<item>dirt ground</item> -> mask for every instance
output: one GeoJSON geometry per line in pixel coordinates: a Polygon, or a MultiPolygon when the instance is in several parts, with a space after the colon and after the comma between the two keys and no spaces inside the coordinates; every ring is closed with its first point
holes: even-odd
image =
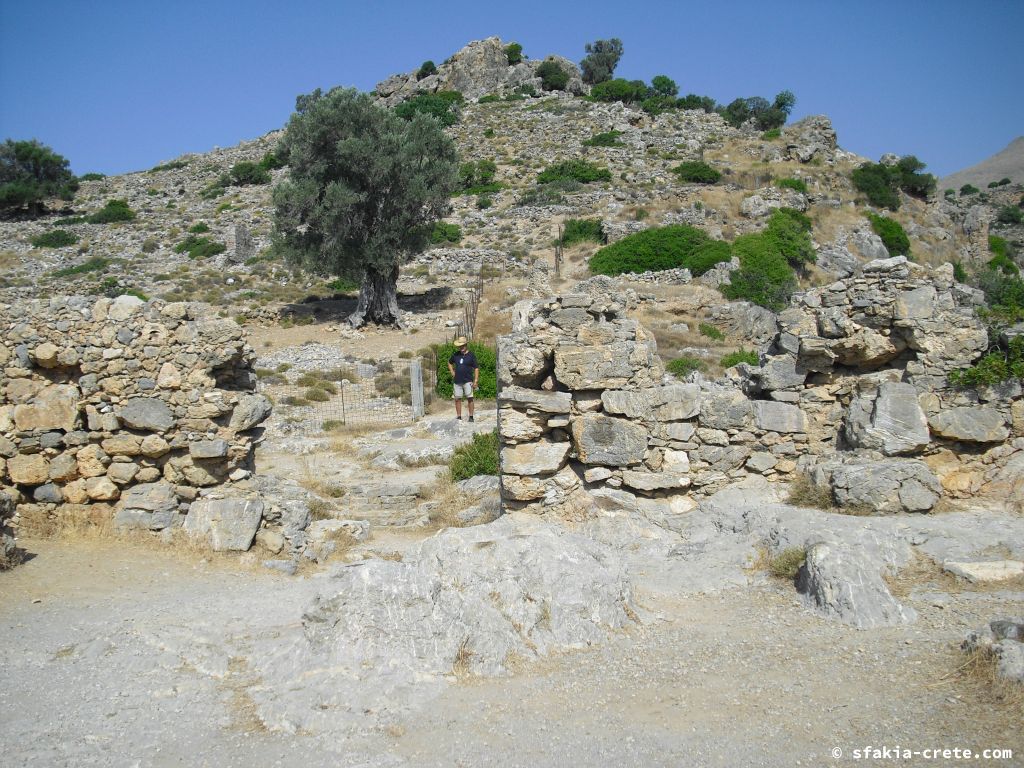
{"type": "MultiPolygon", "coordinates": [[[[645,621],[597,646],[526,664],[511,678],[471,679],[450,685],[432,705],[383,730],[355,734],[341,744],[310,734],[269,733],[256,718],[247,691],[261,683],[249,671],[252,640],[295,625],[323,578],[316,570],[294,579],[259,568],[254,555],[205,559],[198,554],[96,538],[90,541],[24,541],[32,558],[20,568],[0,574],[0,739],[3,765],[78,766],[822,766],[854,762],[852,750],[866,747],[1014,749],[1014,759],[984,761],[992,765],[1024,765],[1021,708],[994,700],[991,688],[955,670],[962,661],[955,647],[965,631],[987,621],[994,607],[1024,609],[1023,596],[969,591],[936,601],[926,585],[908,598],[921,617],[911,626],[861,632],[818,617],[802,606],[790,585],[753,577],[751,586],[707,594],[675,595],[639,590],[645,621]]],[[[899,765],[954,765],[962,762],[910,759],[899,765]]]]}

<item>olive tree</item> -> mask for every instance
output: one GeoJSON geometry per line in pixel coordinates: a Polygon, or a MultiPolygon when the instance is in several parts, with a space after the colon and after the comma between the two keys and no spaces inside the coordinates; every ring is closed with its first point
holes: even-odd
{"type": "Polygon", "coordinates": [[[24,141],[15,141],[8,139],[0,147],[0,213],[37,216],[44,212],[43,200],[57,197],[70,201],[78,187],[78,181],[69,169],[69,161],[36,140],[24,141]]]}
{"type": "Polygon", "coordinates": [[[592,85],[607,81],[611,79],[624,50],[622,42],[619,38],[613,38],[606,40],[599,40],[585,45],[586,57],[580,62],[582,73],[582,78],[585,83],[592,85]]]}
{"type": "Polygon", "coordinates": [[[357,308],[347,321],[356,328],[370,322],[385,325],[399,325],[397,282],[400,266],[426,247],[434,223],[449,210],[449,197],[457,187],[458,158],[454,143],[444,133],[437,119],[418,112],[407,121],[355,90],[336,88],[325,94],[319,90],[296,99],[296,110],[286,127],[278,155],[290,166],[290,176],[274,189],[275,219],[274,248],[291,262],[315,273],[362,280],[357,308]]]}

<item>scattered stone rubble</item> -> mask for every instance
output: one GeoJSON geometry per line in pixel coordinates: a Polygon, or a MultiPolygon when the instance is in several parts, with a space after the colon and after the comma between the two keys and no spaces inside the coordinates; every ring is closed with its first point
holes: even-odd
{"type": "Polygon", "coordinates": [[[115,526],[157,531],[186,525],[187,530],[211,534],[215,548],[248,549],[261,518],[251,503],[243,503],[244,515],[235,515],[231,503],[201,498],[210,489],[250,477],[259,424],[271,413],[270,401],[254,392],[253,354],[236,322],[215,317],[207,305],[140,300],[132,295],[115,298],[59,297],[0,306],[0,363],[0,478],[5,493],[18,503],[16,522],[31,529],[80,518],[114,520],[115,526]]]}
{"type": "Polygon", "coordinates": [[[986,330],[974,311],[982,299],[977,291],[954,282],[950,265],[931,270],[900,257],[870,262],[852,278],[799,294],[777,318],[761,309],[751,327],[763,327],[760,366],[739,365],[722,381],[678,381],[664,374],[651,337],[643,327],[626,316],[632,297],[608,292],[598,280],[582,284],[593,290],[515,306],[513,334],[499,340],[499,405],[503,497],[507,506],[576,519],[594,507],[594,493],[614,492],[653,497],[708,493],[751,474],[786,480],[801,471],[828,488],[835,504],[852,508],[869,507],[879,513],[931,510],[942,495],[971,495],[996,478],[1009,459],[1024,447],[1024,440],[1007,440],[1024,432],[1024,407],[1019,386],[980,392],[950,389],[945,382],[950,371],[970,365],[987,347],[986,330]]]}
{"type": "Polygon", "coordinates": [[[989,625],[980,630],[969,632],[961,647],[966,652],[980,652],[990,654],[995,657],[999,676],[1009,680],[1024,684],[1024,617],[992,620],[989,625]]]}

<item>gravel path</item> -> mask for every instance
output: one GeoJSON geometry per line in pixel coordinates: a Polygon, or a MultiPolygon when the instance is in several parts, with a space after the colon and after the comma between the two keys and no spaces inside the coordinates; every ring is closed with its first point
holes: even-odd
{"type": "Polygon", "coordinates": [[[682,596],[639,592],[646,622],[592,649],[565,653],[522,668],[512,679],[465,680],[451,686],[427,708],[386,729],[355,734],[345,742],[326,743],[315,734],[268,733],[254,716],[247,689],[259,683],[248,670],[251,640],[294,627],[320,580],[316,574],[293,580],[232,560],[201,561],[198,556],[107,541],[65,543],[26,541],[35,557],[19,569],[0,575],[0,740],[5,765],[82,766],[748,766],[839,765],[851,762],[850,750],[864,746],[1013,748],[1019,758],[984,764],[1024,765],[1021,712],[991,705],[984,690],[947,675],[957,664],[955,645],[964,632],[998,613],[1021,612],[1023,595],[994,592],[960,593],[937,600],[928,588],[909,598],[922,617],[913,626],[861,632],[818,617],[802,607],[788,586],[756,579],[752,586],[704,595],[682,596]],[[841,761],[830,757],[834,746],[847,752],[841,761]]]}

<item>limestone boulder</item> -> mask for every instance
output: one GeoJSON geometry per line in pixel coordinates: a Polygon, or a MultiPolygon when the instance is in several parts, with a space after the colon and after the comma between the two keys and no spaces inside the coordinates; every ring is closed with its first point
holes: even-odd
{"type": "Polygon", "coordinates": [[[204,540],[216,551],[244,551],[249,549],[253,541],[265,507],[261,500],[244,498],[204,498],[193,502],[190,506],[184,525],[185,530],[195,539],[204,540]]]}
{"type": "Polygon", "coordinates": [[[571,429],[573,443],[580,461],[587,465],[627,466],[639,463],[644,459],[647,447],[647,430],[640,424],[624,419],[598,414],[585,414],[573,421],[571,429]]]}
{"type": "Polygon", "coordinates": [[[1004,442],[1010,434],[1004,416],[996,409],[982,406],[972,407],[968,406],[943,410],[932,416],[928,423],[934,433],[939,437],[962,442],[985,443],[1004,442]]]}
{"type": "Polygon", "coordinates": [[[238,397],[238,403],[234,406],[229,423],[230,428],[240,432],[249,430],[261,423],[269,416],[272,410],[272,404],[265,396],[258,394],[245,394],[238,397]]]}
{"type": "Polygon", "coordinates": [[[877,514],[892,514],[902,512],[926,512],[933,508],[941,496],[941,483],[924,462],[914,459],[896,458],[880,461],[854,456],[820,462],[811,470],[812,481],[817,485],[826,485],[831,488],[834,500],[841,507],[865,509],[877,514]]]}
{"type": "Polygon", "coordinates": [[[753,407],[750,401],[741,390],[729,388],[723,388],[704,393],[700,408],[700,424],[705,427],[716,429],[745,428],[750,426],[753,418],[753,407]]]}
{"type": "Polygon", "coordinates": [[[40,485],[47,482],[49,478],[50,462],[41,454],[20,454],[11,458],[7,463],[8,473],[13,483],[25,485],[40,485]]]}
{"type": "Polygon", "coordinates": [[[546,474],[555,472],[562,467],[572,446],[569,442],[536,442],[510,446],[504,446],[501,450],[501,467],[503,472],[518,475],[535,475],[546,474]]]}
{"type": "Polygon", "coordinates": [[[118,416],[124,424],[130,428],[142,431],[165,432],[173,427],[176,422],[174,415],[169,406],[163,401],[155,398],[141,397],[136,397],[128,400],[117,411],[118,416]]]}
{"type": "Polygon", "coordinates": [[[161,530],[171,526],[178,517],[178,498],[172,486],[167,482],[139,483],[123,493],[117,506],[114,521],[115,526],[119,528],[139,528],[147,530],[161,530]]]}
{"type": "Polygon", "coordinates": [[[17,429],[23,431],[46,430],[63,430],[67,432],[74,431],[77,427],[79,417],[78,406],[80,394],[78,387],[72,384],[47,385],[38,390],[27,403],[22,403],[15,406],[13,416],[17,429]]]}
{"type": "Polygon", "coordinates": [[[506,405],[518,408],[535,410],[553,414],[568,414],[572,407],[572,395],[567,392],[552,392],[540,390],[532,390],[527,388],[515,386],[502,387],[498,395],[498,403],[502,406],[506,405]]]}
{"type": "Polygon", "coordinates": [[[807,431],[807,418],[803,411],[796,406],[781,402],[760,400],[752,402],[755,421],[758,428],[766,431],[784,433],[802,433],[807,431]]]}
{"type": "Polygon", "coordinates": [[[546,430],[546,419],[532,416],[512,408],[501,408],[498,415],[499,433],[502,439],[507,442],[516,443],[534,440],[544,434],[546,430]]]}
{"type": "Polygon", "coordinates": [[[878,389],[860,393],[852,402],[847,412],[844,428],[844,435],[850,446],[880,450],[886,455],[901,455],[917,453],[927,447],[930,441],[928,421],[919,403],[918,392],[914,385],[898,382],[881,383],[878,389]]]}

